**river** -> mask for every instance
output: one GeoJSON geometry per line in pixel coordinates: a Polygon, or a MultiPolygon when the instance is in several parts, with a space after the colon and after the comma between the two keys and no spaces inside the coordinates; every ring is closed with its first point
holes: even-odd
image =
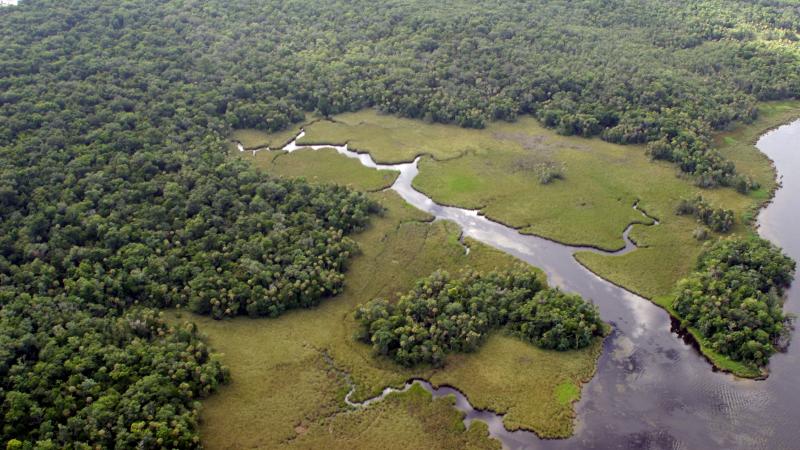
{"type": "MultiPolygon", "coordinates": [[[[377,165],[369,155],[356,153],[344,146],[314,145],[314,149],[333,147],[342,155],[358,159],[364,166],[384,170],[396,170],[401,173],[391,188],[410,204],[435,216],[437,220],[450,220],[460,225],[465,235],[515,256],[543,270],[551,285],[579,294],[597,304],[603,319],[614,326],[598,363],[597,375],[583,388],[582,398],[576,406],[578,417],[575,436],[564,440],[541,440],[529,432],[509,433],[502,428],[500,415],[472,409],[464,395],[450,388],[435,389],[424,381],[417,381],[436,395],[457,394],[457,408],[467,413],[465,421],[482,420],[490,424],[492,435],[501,440],[506,448],[552,449],[607,448],[646,449],[800,449],[800,389],[796,385],[800,378],[800,333],[795,333],[788,352],[773,356],[768,380],[746,380],[715,371],[699,353],[676,334],[667,313],[647,300],[601,279],[580,265],[572,255],[583,248],[563,245],[538,237],[524,234],[479,215],[476,211],[439,205],[412,187],[419,158],[409,164],[377,165]]],[[[800,233],[796,232],[800,209],[800,120],[767,133],[758,141],[758,148],[774,160],[784,184],[772,202],[759,216],[760,234],[783,248],[793,259],[800,260],[800,233]]],[[[800,287],[788,290],[786,310],[800,314],[800,287]]],[[[290,152],[307,146],[297,145],[295,139],[281,150],[290,152]]],[[[635,246],[626,238],[625,252],[635,250],[635,246]]]]}

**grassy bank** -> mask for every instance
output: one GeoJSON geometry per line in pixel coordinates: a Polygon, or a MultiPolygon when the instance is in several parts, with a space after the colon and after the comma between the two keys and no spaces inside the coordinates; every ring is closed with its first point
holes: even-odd
{"type": "MultiPolygon", "coordinates": [[[[572,392],[580,392],[580,384],[592,376],[602,344],[599,340],[585,350],[568,352],[546,351],[499,333],[492,334],[477,353],[449,356],[445,367],[405,369],[388,360],[374,357],[369,347],[352,338],[357,326],[352,315],[356,305],[378,296],[390,297],[411,287],[414,280],[440,268],[454,272],[468,268],[485,270],[506,268],[518,261],[472,240],[469,255],[458,240],[460,230],[450,222],[429,223],[430,218],[407,204],[390,191],[371,194],[386,207],[386,215],[374,219],[368,229],[355,236],[363,252],[353,258],[347,276],[345,293],[322,303],[317,309],[292,311],[277,319],[240,319],[220,321],[176,312],[195,321],[231,371],[233,382],[204,402],[202,437],[206,448],[272,448],[283,445],[338,448],[366,443],[414,448],[492,447],[497,442],[487,440],[484,428],[465,430],[452,409],[419,398],[419,393],[402,394],[388,404],[352,411],[342,402],[347,387],[338,370],[349,373],[356,385],[355,401],[374,396],[387,386],[399,386],[411,377],[427,378],[434,383],[458,386],[475,406],[505,413],[508,428],[527,427],[546,437],[568,437],[573,431],[573,397],[565,402],[564,386],[572,384],[572,392]],[[336,370],[323,358],[323,352],[331,357],[336,370]]],[[[328,168],[303,159],[303,152],[279,157],[321,177],[328,168]]],[[[346,172],[352,185],[375,186],[365,182],[373,171],[360,166],[346,172]]]]}
{"type": "Polygon", "coordinates": [[[231,140],[240,142],[246,149],[264,148],[268,147],[273,148],[278,148],[282,147],[293,139],[300,131],[304,124],[319,120],[319,118],[313,115],[306,115],[305,121],[278,132],[271,133],[256,129],[243,129],[235,130],[231,136],[231,140]]]}
{"type": "Polygon", "coordinates": [[[258,151],[254,155],[252,151],[234,152],[232,154],[250,161],[259,168],[276,177],[303,178],[312,183],[332,183],[347,186],[360,191],[374,192],[391,186],[399,174],[395,171],[373,170],[365,169],[359,161],[339,155],[334,149],[322,149],[318,150],[302,149],[291,153],[263,151],[258,151]]]}

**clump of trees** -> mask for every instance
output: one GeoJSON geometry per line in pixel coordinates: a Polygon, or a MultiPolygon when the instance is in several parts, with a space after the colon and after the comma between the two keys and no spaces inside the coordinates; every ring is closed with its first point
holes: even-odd
{"type": "MultiPolygon", "coordinates": [[[[713,231],[721,233],[726,233],[730,231],[735,222],[735,216],[733,211],[729,209],[719,208],[715,208],[711,205],[700,195],[692,199],[681,199],[676,209],[676,215],[692,215],[701,223],[707,226],[713,231]]],[[[704,234],[695,232],[695,237],[702,241],[706,236],[704,234]]]]}
{"type": "Polygon", "coordinates": [[[371,345],[377,354],[388,356],[400,364],[409,366],[421,363],[429,363],[437,366],[443,364],[446,354],[452,352],[469,352],[478,348],[490,331],[505,326],[521,338],[544,348],[562,350],[581,348],[589,344],[592,338],[603,334],[603,325],[596,308],[575,295],[569,295],[546,287],[538,275],[530,270],[516,269],[503,272],[469,272],[458,278],[451,277],[447,272],[437,271],[428,277],[418,280],[414,288],[394,303],[379,298],[359,307],[355,315],[361,327],[356,338],[371,345]]]}
{"type": "Polygon", "coordinates": [[[522,304],[510,314],[509,327],[512,332],[524,340],[546,349],[565,350],[582,348],[588,346],[594,337],[602,334],[603,326],[596,307],[585,301],[578,295],[565,293],[557,289],[546,289],[538,291],[535,296],[522,304]]]}
{"type": "MultiPolygon", "coordinates": [[[[665,160],[675,163],[683,173],[693,175],[695,184],[700,187],[707,188],[718,186],[729,186],[744,194],[759,188],[759,184],[747,176],[737,173],[734,163],[726,159],[716,150],[712,146],[709,131],[696,131],[690,132],[681,132],[672,137],[668,135],[648,143],[646,153],[654,160],[665,160]]],[[[691,129],[696,125],[686,125],[691,129]]]]}
{"type": "Polygon", "coordinates": [[[764,366],[775,351],[778,340],[790,331],[790,317],[784,314],[782,310],[784,288],[791,283],[796,263],[768,241],[754,236],[747,238],[732,238],[718,241],[701,256],[693,273],[677,284],[677,296],[672,305],[685,326],[695,328],[715,351],[752,366],[764,366]]]}

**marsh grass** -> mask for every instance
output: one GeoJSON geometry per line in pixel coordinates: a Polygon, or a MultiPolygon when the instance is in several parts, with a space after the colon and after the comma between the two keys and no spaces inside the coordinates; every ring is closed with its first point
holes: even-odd
{"type": "MultiPolygon", "coordinates": [[[[591,378],[602,342],[581,351],[564,353],[544,351],[497,332],[475,353],[448,356],[444,369],[403,369],[388,360],[374,357],[368,346],[353,340],[356,325],[351,314],[356,305],[378,296],[391,297],[408,289],[416,279],[440,268],[454,272],[464,268],[505,268],[516,261],[471,239],[466,241],[472,250],[467,256],[458,240],[459,228],[449,222],[428,223],[429,217],[406,204],[390,191],[372,194],[387,206],[386,216],[374,219],[370,227],[356,237],[363,251],[352,260],[344,293],[311,310],[293,311],[278,319],[240,319],[218,322],[194,316],[232,372],[234,382],[204,402],[202,437],[207,448],[270,448],[285,444],[306,447],[358,447],[365,443],[388,448],[399,442],[422,448],[469,447],[490,445],[480,424],[465,433],[451,410],[411,392],[362,411],[348,411],[342,400],[347,388],[340,376],[320,356],[325,350],[338,369],[349,372],[357,386],[354,399],[362,400],[416,376],[460,388],[475,406],[503,412],[507,428],[529,428],[546,437],[564,437],[573,433],[573,405],[581,382],[591,378]]],[[[625,256],[611,257],[588,253],[577,254],[578,260],[599,275],[644,296],[670,311],[674,283],[689,272],[703,244],[692,237],[697,221],[673,214],[676,203],[699,192],[690,180],[677,176],[674,166],[649,161],[640,146],[616,146],[596,139],[569,138],[553,134],[528,117],[513,123],[492,124],[485,130],[469,130],[443,125],[432,125],[363,111],[308,125],[305,142],[350,143],[351,148],[370,151],[377,161],[388,162],[406,161],[423,152],[432,156],[423,158],[414,186],[440,202],[481,209],[491,217],[551,239],[608,248],[620,248],[622,231],[630,222],[645,221],[631,206],[639,198],[641,208],[662,221],[658,227],[635,226],[631,236],[642,248],[625,256]],[[520,159],[566,164],[569,177],[544,186],[527,170],[512,170],[520,159]]],[[[752,233],[747,221],[775,186],[769,161],[752,145],[763,131],[800,114],[800,102],[763,104],[759,121],[718,136],[720,150],[763,187],[745,197],[731,189],[705,190],[702,194],[716,205],[737,211],[736,234],[752,233]]],[[[303,176],[315,182],[335,182],[370,191],[389,185],[393,179],[331,152],[300,152],[279,157],[262,152],[252,159],[260,168],[279,176],[303,176]]],[[[702,350],[717,366],[744,376],[755,376],[736,363],[712,352],[700,342],[702,350]]]]}
{"type": "MultiPolygon", "coordinates": [[[[366,110],[334,117],[334,121],[323,121],[306,126],[306,143],[350,143],[351,147],[366,151],[379,161],[407,161],[419,154],[427,154],[420,162],[420,173],[414,181],[414,187],[441,203],[482,210],[488,217],[530,233],[570,244],[589,245],[609,250],[622,248],[622,232],[631,223],[650,223],[631,206],[638,199],[643,210],[663,220],[665,227],[636,227],[633,234],[642,244],[652,247],[649,255],[636,255],[636,264],[626,265],[626,269],[645,261],[658,261],[661,253],[673,252],[675,246],[669,242],[679,239],[684,250],[670,256],[670,266],[678,265],[670,274],[645,275],[646,281],[632,289],[650,295],[669,290],[679,273],[685,273],[702,245],[691,238],[696,225],[692,218],[674,217],[673,211],[678,201],[700,191],[691,181],[676,175],[676,169],[670,164],[649,161],[642,146],[619,146],[596,139],[562,136],[542,127],[534,118],[522,117],[515,123],[494,122],[481,131],[397,118],[366,110]],[[540,183],[538,169],[543,163],[567,168],[565,178],[549,184],[540,183]]],[[[709,200],[736,210],[742,216],[753,202],[729,188],[703,192],[709,200]]],[[[586,258],[587,265],[594,266],[596,254],[586,258]]],[[[651,263],[644,268],[649,271],[654,267],[651,263]]],[[[640,278],[641,270],[631,278],[640,278]]]]}
{"type": "MultiPolygon", "coordinates": [[[[762,204],[769,199],[776,184],[774,171],[768,158],[755,148],[756,141],[765,131],[800,116],[800,101],[762,102],[759,117],[753,124],[741,125],[715,136],[715,144],[721,153],[736,164],[738,171],[759,183],[760,188],[744,196],[731,188],[701,189],[671,164],[649,160],[642,146],[620,146],[593,139],[561,136],[543,127],[529,116],[512,123],[491,123],[483,130],[470,130],[398,119],[366,111],[345,115],[338,124],[328,124],[315,130],[314,140],[323,141],[327,138],[349,141],[387,160],[407,159],[419,153],[430,154],[420,162],[420,172],[413,186],[441,203],[482,210],[488,217],[530,233],[565,243],[588,245],[610,250],[623,247],[622,232],[629,223],[638,223],[629,235],[641,248],[622,256],[608,256],[587,252],[577,253],[576,258],[590,270],[669,309],[675,283],[690,272],[705,243],[721,236],[710,232],[707,241],[694,238],[699,223],[693,217],[675,215],[674,210],[681,198],[690,198],[700,193],[713,205],[734,211],[736,223],[730,233],[741,235],[753,233],[752,222],[762,204]],[[569,175],[555,183],[541,184],[535,170],[542,164],[556,164],[567,168],[569,175]],[[661,221],[658,227],[645,226],[650,222],[630,207],[638,199],[640,208],[661,221]]],[[[701,350],[719,367],[744,376],[754,376],[753,371],[713,353],[701,342],[701,350]]]]}
{"type": "Polygon", "coordinates": [[[575,384],[569,383],[562,383],[556,387],[555,393],[557,401],[562,404],[568,404],[572,402],[577,400],[580,396],[580,390],[576,388],[575,384]]]}
{"type": "Polygon", "coordinates": [[[436,399],[418,385],[414,385],[408,392],[391,394],[383,401],[357,413],[339,414],[315,424],[311,424],[306,433],[300,435],[290,443],[289,447],[316,449],[396,449],[400,450],[413,449],[501,449],[500,442],[487,438],[488,430],[483,422],[473,422],[467,431],[463,425],[461,413],[452,408],[452,397],[436,399]]]}
{"type": "Polygon", "coordinates": [[[325,119],[316,114],[306,113],[304,120],[289,127],[284,130],[272,133],[256,129],[242,129],[234,130],[231,136],[231,140],[240,142],[247,149],[263,148],[268,147],[274,149],[282,147],[296,137],[303,127],[310,123],[316,122],[325,119]]]}
{"type": "Polygon", "coordinates": [[[410,288],[416,279],[440,268],[456,273],[461,269],[474,268],[484,270],[509,267],[519,261],[474,241],[466,240],[472,251],[467,255],[458,239],[461,230],[453,223],[441,221],[429,223],[430,217],[411,207],[391,191],[370,194],[385,205],[387,213],[372,220],[369,228],[355,236],[363,251],[351,260],[343,295],[328,299],[315,309],[292,311],[276,319],[250,319],[245,317],[221,321],[183,313],[181,318],[195,321],[231,372],[232,382],[204,401],[201,434],[206,448],[272,448],[284,445],[319,448],[340,448],[347,442],[359,449],[370,443],[409,443],[410,448],[426,448],[485,447],[497,444],[485,439],[485,428],[464,432],[460,419],[454,421],[453,410],[415,400],[412,408],[401,395],[397,403],[349,412],[343,400],[347,387],[338,370],[349,372],[357,387],[353,400],[371,398],[387,386],[401,386],[407,379],[419,377],[459,387],[475,405],[507,413],[506,426],[530,428],[547,437],[565,437],[572,433],[574,413],[571,405],[558,402],[555,390],[562,383],[572,383],[577,388],[592,375],[601,344],[600,340],[587,349],[567,353],[542,350],[498,332],[490,336],[480,352],[451,356],[441,370],[424,367],[405,369],[387,359],[374,357],[370,347],[353,339],[357,325],[353,317],[355,306],[378,296],[390,298],[410,288]],[[337,371],[323,359],[322,353],[328,353],[337,371]]]}
{"type": "Polygon", "coordinates": [[[357,190],[370,192],[376,191],[390,187],[396,179],[399,173],[395,171],[365,169],[357,160],[344,157],[331,148],[317,150],[301,149],[291,153],[276,151],[259,151],[254,154],[250,151],[232,153],[236,156],[250,161],[257,167],[274,176],[289,178],[303,178],[312,183],[331,183],[347,186],[357,190]]]}
{"type": "Polygon", "coordinates": [[[491,136],[483,130],[467,129],[454,125],[430,124],[416,120],[400,118],[392,115],[381,114],[370,109],[335,116],[333,121],[320,121],[306,127],[306,134],[298,143],[313,144],[321,143],[338,144],[348,143],[351,149],[369,152],[376,161],[382,163],[395,163],[412,161],[418,154],[431,154],[440,159],[456,158],[465,152],[478,150],[495,144],[491,136]]]}

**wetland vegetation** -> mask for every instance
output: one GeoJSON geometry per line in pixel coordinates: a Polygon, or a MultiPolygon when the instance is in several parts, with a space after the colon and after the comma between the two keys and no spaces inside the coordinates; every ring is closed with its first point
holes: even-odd
{"type": "MultiPolygon", "coordinates": [[[[466,241],[471,250],[467,255],[458,239],[461,232],[451,222],[430,222],[426,215],[407,205],[392,191],[370,194],[385,207],[385,215],[372,219],[371,226],[353,237],[362,250],[350,263],[344,293],[314,309],[290,311],[276,319],[267,321],[246,318],[218,321],[198,316],[190,316],[208,336],[210,345],[222,354],[221,359],[229,368],[234,381],[204,401],[202,437],[209,448],[275,446],[298,435],[297,426],[322,431],[330,421],[338,425],[335,434],[350,442],[375,438],[370,432],[373,423],[387,442],[417,442],[425,424],[398,409],[394,427],[371,408],[351,412],[342,399],[349,388],[339,371],[347,372],[356,386],[352,401],[360,401],[375,396],[387,386],[400,386],[410,378],[424,378],[436,385],[457,386],[475,407],[503,412],[505,425],[511,429],[525,427],[547,437],[569,437],[574,427],[573,397],[564,402],[565,391],[574,392],[593,374],[595,362],[602,347],[602,339],[594,339],[588,348],[564,352],[545,350],[499,331],[488,333],[483,345],[473,352],[449,354],[443,367],[420,366],[407,368],[384,358],[375,358],[371,347],[353,338],[361,326],[353,314],[359,304],[376,297],[391,298],[439,268],[456,274],[463,269],[484,272],[510,269],[519,263],[515,259],[472,240],[466,241]],[[327,352],[336,370],[323,357],[327,352]],[[270,344],[254,346],[253,341],[270,344]]],[[[370,172],[364,167],[350,173],[354,179],[370,172]]],[[[170,312],[176,321],[187,320],[186,313],[170,312]]],[[[430,442],[447,438],[428,430],[430,442]]],[[[462,427],[460,420],[449,421],[456,430],[462,427]]]]}
{"type": "MultiPolygon", "coordinates": [[[[694,215],[675,216],[675,204],[699,194],[723,214],[700,215],[715,243],[721,232],[749,235],[752,216],[776,186],[767,158],[751,149],[755,134],[798,114],[800,14],[792,0],[659,2],[423,0],[373,1],[181,1],[28,0],[0,11],[0,368],[0,443],[10,449],[109,447],[173,448],[366,445],[389,442],[418,447],[492,447],[480,422],[465,429],[459,415],[415,388],[361,412],[343,405],[342,369],[354,379],[358,400],[415,377],[459,387],[476,407],[502,412],[506,427],[532,429],[543,437],[567,437],[573,432],[574,402],[594,370],[603,345],[595,312],[575,297],[542,288],[533,298],[564,307],[556,313],[528,300],[508,320],[508,331],[480,328],[482,346],[448,355],[443,366],[402,367],[355,340],[357,304],[382,296],[388,312],[417,281],[438,270],[501,273],[519,262],[470,239],[466,255],[456,226],[413,210],[386,189],[397,174],[368,170],[331,152],[229,153],[231,134],[247,147],[280,147],[306,125],[305,143],[347,143],[383,162],[409,161],[424,153],[414,186],[438,202],[477,209],[493,219],[552,240],[612,250],[622,247],[621,233],[630,223],[653,224],[630,206],[635,205],[661,221],[658,227],[635,226],[630,235],[641,248],[617,257],[589,251],[576,256],[586,267],[683,317],[707,354],[745,376],[766,362],[786,327],[779,296],[793,265],[772,248],[751,240],[725,241],[709,248],[693,237],[694,215]],[[709,309],[703,298],[724,295],[732,301],[709,309]],[[767,276],[752,267],[764,258],[777,269],[767,276]],[[566,325],[575,313],[585,314],[588,323],[566,325]],[[744,278],[754,290],[735,290],[744,278]],[[715,278],[722,267],[731,278],[715,278]]],[[[411,359],[439,363],[439,356],[411,359]]]]}
{"type": "MultiPolygon", "coordinates": [[[[700,195],[717,209],[733,211],[733,224],[728,233],[749,234],[749,218],[768,195],[775,183],[768,160],[757,152],[751,141],[757,133],[799,114],[797,103],[763,104],[761,120],[727,135],[752,133],[753,137],[730,138],[720,148],[762,187],[743,196],[734,189],[698,189],[691,181],[678,176],[670,165],[650,162],[643,147],[614,145],[600,140],[561,136],[543,127],[531,118],[521,117],[514,123],[491,123],[481,131],[436,124],[426,124],[365,111],[335,116],[335,122],[321,121],[308,125],[301,143],[348,142],[350,148],[366,150],[378,161],[393,162],[413,159],[419,153],[431,154],[419,162],[420,172],[413,181],[414,187],[440,203],[480,210],[490,218],[530,233],[569,244],[592,246],[611,250],[623,247],[622,232],[630,223],[648,225],[653,223],[631,207],[635,203],[650,216],[660,219],[659,227],[634,226],[630,237],[640,246],[636,252],[611,257],[589,252],[579,253],[578,259],[600,275],[658,302],[669,297],[677,281],[691,271],[703,245],[692,236],[699,224],[693,215],[677,216],[674,211],[681,200],[700,195]],[[569,176],[555,183],[542,185],[536,177],[536,165],[542,162],[564,165],[569,176]],[[739,148],[731,149],[734,141],[739,148]]],[[[710,236],[716,238],[721,234],[711,231],[710,236]]]]}
{"type": "MultiPolygon", "coordinates": [[[[486,342],[485,347],[479,347],[477,352],[464,354],[452,353],[447,356],[446,363],[443,368],[443,373],[447,373],[460,365],[462,358],[473,358],[479,356],[475,361],[478,366],[471,366],[473,371],[480,367],[479,372],[486,371],[485,363],[480,355],[486,355],[486,348],[493,349],[491,354],[495,354],[498,350],[496,346],[497,338],[493,336],[486,342]]],[[[322,156],[316,164],[311,156],[312,152],[307,150],[305,157],[296,158],[304,152],[298,151],[278,157],[278,159],[283,159],[287,165],[292,165],[294,160],[296,164],[301,165],[307,170],[307,176],[314,178],[318,173],[323,173],[327,170],[322,161],[326,160],[322,156]]],[[[761,373],[757,370],[753,371],[751,367],[737,363],[721,355],[714,356],[713,350],[707,349],[708,354],[715,358],[715,363],[721,366],[729,369],[746,376],[753,376],[761,373]],[[723,365],[729,360],[732,364],[728,366],[723,365]]],[[[574,395],[570,396],[570,392],[574,392],[576,384],[572,383],[563,383],[553,388],[553,395],[557,403],[564,404],[570,404],[570,401],[564,402],[563,398],[570,398],[575,399],[574,395]]],[[[470,397],[471,402],[475,403],[479,407],[487,403],[481,403],[481,400],[488,390],[481,387],[473,390],[466,391],[470,397]]],[[[363,118],[368,118],[375,117],[376,122],[385,120],[389,123],[393,124],[396,128],[402,129],[401,123],[397,121],[375,115],[369,112],[358,113],[359,120],[365,123],[363,118]]],[[[237,152],[238,155],[245,158],[256,158],[256,161],[260,160],[265,160],[269,158],[275,158],[275,154],[271,154],[264,152],[260,152],[255,155],[247,152],[237,152]]],[[[348,119],[351,115],[345,115],[343,118],[335,117],[336,122],[331,123],[319,122],[316,124],[312,124],[306,127],[309,133],[313,133],[317,124],[328,126],[341,126],[342,121],[339,119],[348,119]]],[[[505,418],[505,425],[511,428],[517,423],[521,426],[530,427],[530,422],[517,422],[516,414],[510,413],[505,418]]],[[[497,374],[504,378],[510,376],[511,372],[502,373],[502,368],[505,367],[499,360],[492,358],[491,365],[501,370],[497,374]]],[[[470,382],[474,378],[474,374],[464,379],[459,379],[460,384],[453,384],[463,389],[464,386],[473,386],[470,382]]],[[[361,135],[363,139],[360,144],[362,149],[369,149],[369,138],[374,135],[361,135]]],[[[669,202],[665,202],[665,209],[672,216],[680,220],[681,218],[673,214],[674,203],[669,202]]],[[[512,337],[504,337],[501,341],[504,345],[510,345],[516,340],[512,337]]],[[[443,162],[443,165],[458,163],[463,157],[461,158],[452,158],[443,162]]],[[[382,139],[391,134],[387,133],[374,133],[375,139],[382,139]]],[[[391,153],[391,146],[384,147],[387,159],[392,160],[391,153]]],[[[416,124],[417,129],[419,129],[422,134],[426,133],[427,127],[421,124],[416,124]]],[[[470,247],[473,251],[480,250],[481,246],[476,243],[469,243],[470,247]]],[[[531,348],[520,341],[516,341],[518,346],[518,350],[525,348],[531,348]]],[[[435,154],[435,147],[431,146],[424,146],[425,150],[435,154]]],[[[758,201],[757,194],[750,194],[753,197],[747,201],[758,201]]],[[[453,235],[451,242],[453,246],[457,246],[457,241],[453,235]]],[[[325,141],[317,136],[312,142],[323,142],[325,141]]],[[[517,410],[524,405],[515,404],[512,410],[517,410]]],[[[473,147],[470,151],[480,154],[480,150],[473,147]]],[[[509,400],[500,398],[496,399],[502,404],[509,400]]],[[[763,157],[759,161],[768,167],[768,164],[763,157]]],[[[353,141],[345,137],[338,142],[348,141],[352,143],[353,141]]],[[[419,176],[425,175],[424,166],[421,162],[422,171],[419,176]]],[[[354,125],[351,129],[356,133],[359,128],[354,125]]],[[[665,172],[672,178],[674,178],[674,172],[665,172]]],[[[784,120],[784,116],[778,115],[776,120],[784,120]]],[[[438,378],[434,374],[431,378],[435,382],[438,378]]],[[[694,224],[694,217],[689,221],[689,225],[694,224]]],[[[676,179],[680,182],[690,184],[685,180],[676,179]]],[[[366,298],[371,298],[380,297],[381,295],[374,295],[366,298]]],[[[531,376],[538,371],[533,371],[528,373],[531,376]]],[[[412,279],[408,279],[405,283],[412,283],[412,279]]],[[[478,131],[479,134],[474,136],[478,136],[486,131],[478,131]]],[[[487,382],[486,378],[481,377],[481,381],[487,382]]],[[[435,125],[430,125],[435,128],[439,128],[441,126],[435,125]]],[[[541,429],[537,427],[532,428],[538,430],[541,434],[541,429]]],[[[274,171],[275,175],[280,175],[279,171],[274,171]]],[[[355,334],[355,328],[351,328],[351,332],[355,334]]],[[[751,153],[756,151],[751,147],[750,148],[751,153]]],[[[753,165],[757,169],[763,166],[753,165]]],[[[532,367],[542,368],[538,364],[532,367]]],[[[529,415],[527,421],[535,415],[529,415]]],[[[458,134],[455,134],[454,140],[458,138],[458,134]]],[[[265,167],[269,170],[274,170],[274,168],[265,167]]],[[[418,276],[422,276],[425,272],[421,272],[418,276]]],[[[786,105],[786,108],[790,108],[792,105],[786,105]]],[[[618,257],[603,257],[611,259],[618,257]]],[[[469,133],[473,133],[473,131],[465,130],[469,133]]],[[[453,128],[454,132],[460,129],[453,128]]],[[[414,153],[409,152],[412,158],[414,153]]],[[[711,190],[712,195],[717,193],[711,190]]],[[[774,105],[766,105],[766,107],[771,107],[774,105]]],[[[473,256],[471,254],[466,257],[469,258],[473,256]]],[[[399,149],[399,153],[405,150],[399,149]]],[[[358,170],[351,173],[358,173],[358,170]]],[[[362,296],[362,301],[366,299],[362,296]]],[[[224,332],[221,336],[226,336],[224,332]]],[[[569,178],[565,183],[571,180],[569,178]]],[[[667,218],[666,220],[675,220],[667,218]]],[[[450,380],[455,379],[447,377],[450,380]]],[[[323,152],[325,150],[317,150],[323,152]]],[[[539,407],[543,407],[541,403],[539,407]]],[[[627,147],[622,148],[627,150],[627,147]]],[[[700,251],[703,251],[701,246],[700,251]]],[[[513,363],[510,367],[509,368],[513,367],[513,363]]],[[[520,379],[525,379],[525,376],[520,379]]],[[[382,385],[379,382],[378,386],[382,385]]],[[[230,411],[225,412],[230,414],[230,411]]],[[[738,196],[741,194],[734,194],[738,196]]],[[[765,125],[759,125],[763,127],[765,125]]],[[[537,130],[541,130],[539,127],[537,130]]],[[[744,209],[741,211],[747,211],[744,209]]],[[[741,224],[737,226],[743,226],[741,224]]],[[[634,255],[636,252],[632,252],[634,255]]],[[[345,160],[345,158],[340,159],[345,160]]]]}
{"type": "MultiPolygon", "coordinates": [[[[491,218],[517,227],[521,230],[564,242],[610,248],[621,248],[621,231],[630,223],[653,224],[629,206],[634,204],[660,219],[659,227],[634,227],[630,235],[640,249],[621,256],[607,256],[592,252],[577,253],[578,259],[592,269],[629,289],[642,293],[681,319],[672,306],[677,282],[693,270],[695,260],[704,250],[704,242],[727,234],[746,235],[751,233],[749,218],[775,184],[768,160],[751,145],[743,145],[729,136],[755,134],[800,113],[797,103],[764,103],[762,116],[757,123],[728,134],[721,148],[741,162],[758,189],[745,194],[733,188],[698,191],[690,179],[675,175],[674,169],[649,162],[644,149],[633,146],[619,146],[590,139],[558,136],[525,117],[514,123],[492,123],[481,131],[434,124],[427,125],[365,111],[336,116],[333,121],[319,121],[308,124],[300,143],[344,142],[385,161],[405,160],[423,152],[431,156],[420,161],[420,172],[414,180],[414,186],[439,202],[470,208],[479,208],[491,218]],[[540,161],[569,167],[571,176],[554,185],[542,186],[535,177],[540,161]],[[563,208],[569,200],[580,203],[584,208],[563,208]],[[530,202],[532,192],[535,198],[546,198],[553,201],[530,202]],[[613,240],[606,244],[600,238],[606,233],[613,240]],[[627,271],[612,273],[622,263],[627,271]],[[586,242],[575,236],[592,236],[586,242]],[[729,147],[735,143],[739,146],[735,153],[729,147]]],[[[700,341],[702,350],[718,365],[743,376],[756,376],[760,373],[715,351],[690,327],[700,341]]]]}

